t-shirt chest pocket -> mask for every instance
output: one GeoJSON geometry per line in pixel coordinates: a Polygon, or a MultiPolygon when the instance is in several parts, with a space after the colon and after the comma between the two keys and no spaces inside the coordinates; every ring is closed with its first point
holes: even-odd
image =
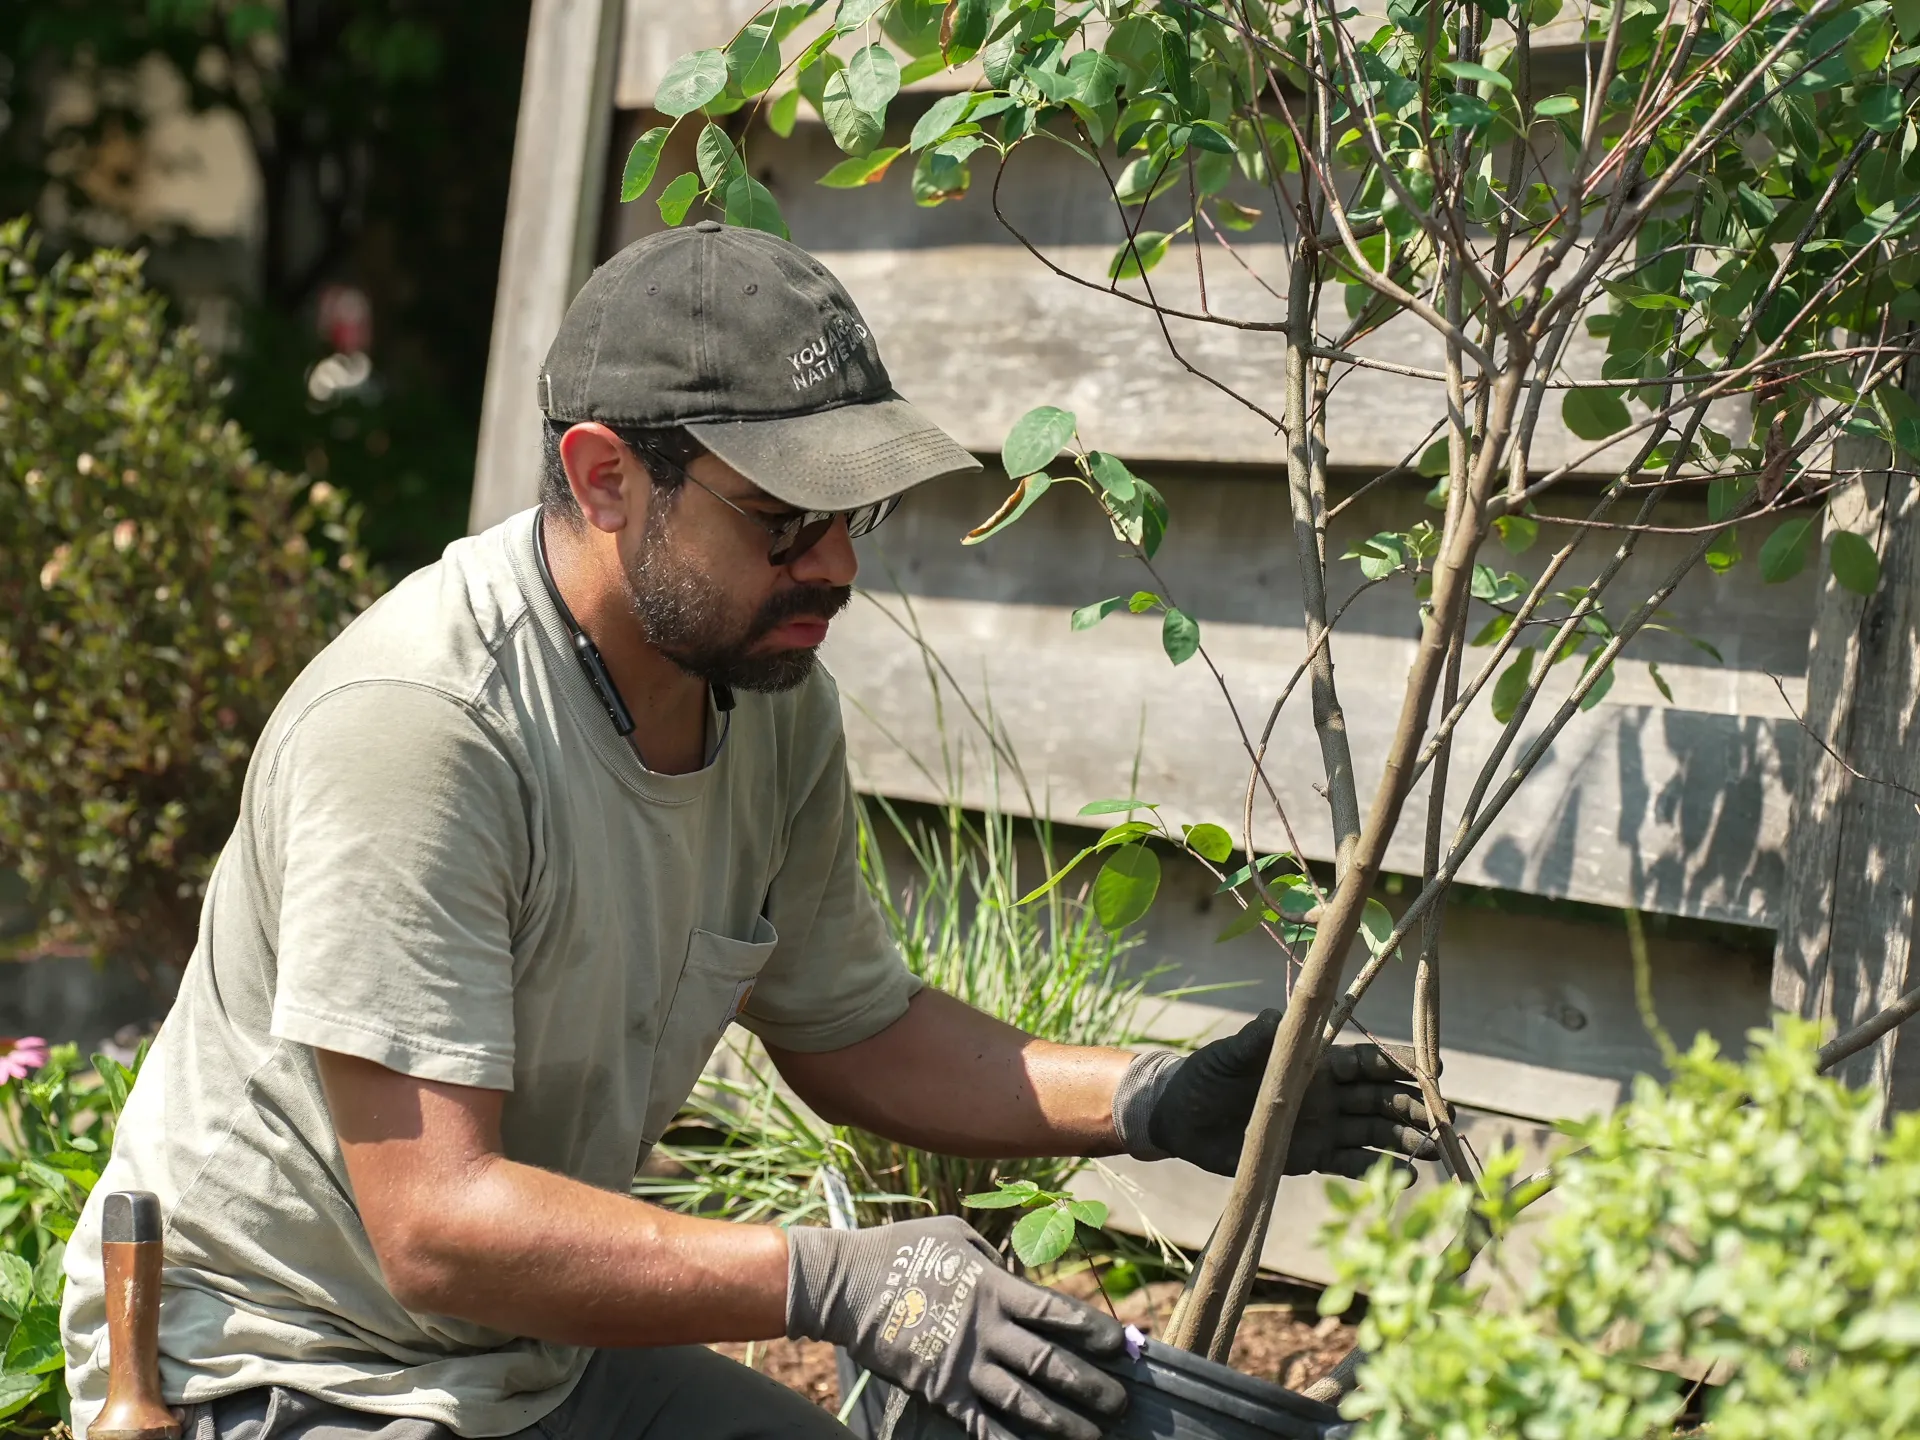
{"type": "Polygon", "coordinates": [[[691,932],[679,982],[657,1029],[643,1139],[649,1145],[656,1142],[693,1088],[727,1026],[746,1006],[754,983],[776,946],[778,933],[764,916],[757,916],[752,940],[742,940],[698,929],[691,932]]]}

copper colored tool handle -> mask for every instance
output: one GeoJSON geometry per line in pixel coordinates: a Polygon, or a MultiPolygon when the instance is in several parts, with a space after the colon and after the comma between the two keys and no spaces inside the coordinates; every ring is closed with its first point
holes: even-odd
{"type": "Polygon", "coordinates": [[[105,1277],[109,1352],[108,1398],[104,1407],[88,1430],[89,1440],[177,1440],[182,1426],[163,1399],[158,1370],[158,1335],[163,1246],[158,1198],[147,1192],[117,1192],[105,1197],[102,1215],[102,1247],[105,1277]]]}

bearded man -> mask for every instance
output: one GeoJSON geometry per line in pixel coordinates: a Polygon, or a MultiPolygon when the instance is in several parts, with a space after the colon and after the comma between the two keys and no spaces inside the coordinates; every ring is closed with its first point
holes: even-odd
{"type": "MultiPolygon", "coordinates": [[[[1045,1044],[915,981],[894,949],[862,880],[838,699],[814,655],[856,578],[854,539],[879,524],[911,486],[980,467],[893,391],[870,332],[840,285],[810,255],[765,234],[704,222],[635,243],[597,270],[568,310],[540,381],[549,442],[539,507],[454,545],[357,619],[302,675],[276,710],[252,758],[237,827],[216,868],[180,996],[125,1111],[114,1156],[71,1243],[64,1325],[77,1434],[84,1436],[106,1388],[100,1196],[152,1191],[165,1217],[162,1383],[197,1440],[443,1440],[447,1435],[609,1440],[845,1435],[831,1417],[704,1345],[787,1335],[836,1341],[876,1374],[936,1403],[978,1440],[1019,1433],[1095,1440],[1125,1401],[1101,1361],[1123,1343],[1113,1320],[1016,1277],[962,1220],[933,1217],[857,1232],[720,1222],[635,1201],[629,1185],[731,1022],[754,1032],[797,1095],[826,1118],[955,1155],[1178,1155],[1223,1173],[1234,1167],[1276,1015],[1188,1057],[1045,1044]]],[[[1426,1116],[1376,1051],[1339,1051],[1318,1081],[1293,1166],[1358,1173],[1381,1150],[1421,1152],[1426,1116]]]]}

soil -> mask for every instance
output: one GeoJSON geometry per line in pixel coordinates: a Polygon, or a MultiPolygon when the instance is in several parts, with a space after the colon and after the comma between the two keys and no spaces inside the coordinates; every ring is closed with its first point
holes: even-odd
{"type": "MultiPolygon", "coordinates": [[[[1235,1369],[1300,1391],[1330,1370],[1353,1346],[1354,1330],[1339,1317],[1318,1317],[1310,1292],[1288,1292],[1273,1286],[1268,1298],[1258,1294],[1246,1312],[1232,1352],[1231,1363],[1235,1369]]],[[[752,1345],[734,1343],[713,1346],[720,1352],[754,1367],[824,1408],[838,1411],[840,1401],[833,1346],[822,1342],[780,1340],[752,1345]]],[[[1117,1317],[1151,1335],[1164,1325],[1181,1288],[1179,1281],[1155,1281],[1140,1287],[1113,1304],[1117,1317]]],[[[1095,1295],[1091,1279],[1083,1274],[1057,1282],[1058,1289],[1084,1299],[1095,1295]]]]}

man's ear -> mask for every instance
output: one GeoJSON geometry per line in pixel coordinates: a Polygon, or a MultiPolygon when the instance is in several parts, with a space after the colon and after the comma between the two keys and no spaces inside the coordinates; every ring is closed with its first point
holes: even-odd
{"type": "Polygon", "coordinates": [[[559,453],[573,495],[589,525],[606,533],[615,533],[644,518],[647,475],[629,449],[607,426],[592,421],[573,425],[559,440],[559,453]]]}

